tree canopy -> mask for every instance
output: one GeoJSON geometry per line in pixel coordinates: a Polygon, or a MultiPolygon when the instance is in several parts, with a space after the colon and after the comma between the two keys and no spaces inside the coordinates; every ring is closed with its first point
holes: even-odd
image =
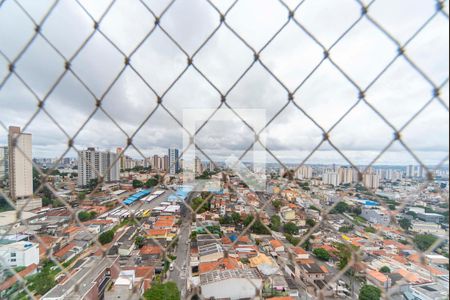
{"type": "Polygon", "coordinates": [[[349,211],[350,208],[348,204],[344,202],[339,202],[334,208],[331,213],[334,214],[341,214],[349,211]]]}
{"type": "Polygon", "coordinates": [[[365,285],[360,291],[359,300],[377,300],[381,299],[382,293],[382,291],[378,288],[374,286],[370,285],[365,285]]]}
{"type": "Polygon", "coordinates": [[[323,261],[328,261],[330,260],[330,256],[329,252],[322,248],[318,248],[313,251],[313,252],[315,256],[319,259],[323,261]]]}
{"type": "Polygon", "coordinates": [[[177,286],[175,282],[168,282],[164,284],[159,283],[153,284],[153,286],[144,293],[144,298],[148,300],[180,300],[180,293],[177,286]]]}
{"type": "Polygon", "coordinates": [[[284,229],[285,233],[292,235],[298,235],[299,233],[299,227],[295,224],[291,222],[288,223],[284,225],[284,229]]]}
{"type": "Polygon", "coordinates": [[[428,234],[424,234],[420,235],[417,235],[414,239],[414,241],[418,249],[422,251],[427,251],[438,239],[436,236],[428,234]]]}
{"type": "Polygon", "coordinates": [[[107,244],[113,241],[114,237],[114,233],[115,234],[113,230],[110,230],[103,233],[99,236],[99,242],[103,245],[107,244]]]}

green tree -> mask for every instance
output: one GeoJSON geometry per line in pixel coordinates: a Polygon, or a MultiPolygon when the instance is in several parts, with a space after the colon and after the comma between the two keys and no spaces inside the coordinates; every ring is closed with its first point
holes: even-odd
{"type": "Polygon", "coordinates": [[[377,300],[381,299],[382,293],[382,291],[378,288],[374,286],[370,285],[366,285],[360,290],[359,299],[360,300],[377,300]]]}
{"type": "Polygon", "coordinates": [[[233,223],[237,226],[241,221],[241,215],[239,213],[233,212],[231,216],[233,220],[233,223]]]}
{"type": "Polygon", "coordinates": [[[365,232],[370,233],[376,233],[376,229],[372,227],[366,227],[365,230],[365,232]]]}
{"type": "Polygon", "coordinates": [[[257,234],[266,235],[270,234],[271,233],[263,223],[258,219],[259,220],[256,220],[251,229],[253,233],[257,234]]]}
{"type": "Polygon", "coordinates": [[[82,201],[86,199],[86,194],[85,192],[81,192],[79,193],[77,199],[78,197],[78,200],[82,201]]]}
{"type": "Polygon", "coordinates": [[[159,283],[153,284],[153,286],[144,293],[144,298],[148,300],[180,300],[180,292],[175,282],[168,282],[164,284],[159,283]]]}
{"type": "Polygon", "coordinates": [[[400,227],[406,231],[410,231],[409,230],[412,226],[412,222],[408,219],[404,218],[399,221],[399,223],[400,227]]]}
{"type": "Polygon", "coordinates": [[[310,227],[312,228],[313,227],[316,225],[316,221],[312,219],[307,219],[306,224],[310,227]]]}
{"type": "Polygon", "coordinates": [[[243,225],[246,227],[248,226],[253,222],[254,218],[254,217],[250,215],[251,216],[249,216],[243,221],[243,225]]]}
{"type": "Polygon", "coordinates": [[[197,211],[198,214],[201,214],[209,210],[209,203],[202,198],[200,197],[199,197],[192,200],[192,204],[191,206],[194,211],[197,211]],[[198,212],[197,210],[198,208],[198,212]]]}
{"type": "Polygon", "coordinates": [[[343,233],[347,233],[351,232],[354,228],[353,226],[343,226],[339,228],[339,232],[343,233]]]}
{"type": "Polygon", "coordinates": [[[227,215],[226,215],[222,217],[221,217],[219,221],[221,225],[228,225],[233,224],[233,220],[231,216],[227,215]]]}
{"type": "Polygon", "coordinates": [[[382,273],[387,274],[391,273],[391,269],[387,266],[383,266],[379,271],[382,273]]]}
{"type": "Polygon", "coordinates": [[[158,179],[154,178],[150,178],[152,179],[146,180],[148,181],[144,184],[146,188],[152,188],[158,185],[159,182],[158,179]]]}
{"type": "Polygon", "coordinates": [[[282,206],[282,201],[278,200],[274,200],[272,203],[273,206],[278,212],[282,206]]]}
{"type": "Polygon", "coordinates": [[[135,244],[140,250],[145,244],[145,238],[141,236],[137,236],[135,239],[135,244]]]}
{"type": "Polygon", "coordinates": [[[132,184],[134,189],[138,188],[142,188],[144,187],[144,183],[142,181],[138,180],[133,180],[132,184]]]}
{"type": "Polygon", "coordinates": [[[388,208],[392,211],[395,211],[396,209],[396,205],[394,204],[389,204],[388,208]]]}
{"type": "Polygon", "coordinates": [[[114,234],[115,234],[113,230],[110,230],[105,232],[101,234],[100,234],[99,238],[99,242],[103,245],[107,244],[112,242],[114,238],[114,234]]]}
{"type": "Polygon", "coordinates": [[[299,233],[299,227],[295,224],[291,222],[287,223],[286,223],[283,228],[285,233],[292,235],[298,235],[299,233]]]}
{"type": "Polygon", "coordinates": [[[99,184],[100,183],[98,178],[94,178],[96,179],[91,179],[89,182],[88,187],[91,191],[92,190],[96,189],[99,184]]]}
{"type": "Polygon", "coordinates": [[[338,266],[341,270],[345,268],[351,260],[352,254],[356,249],[349,245],[344,244],[340,243],[338,243],[334,246],[337,250],[337,254],[339,258],[338,266]]]}
{"type": "Polygon", "coordinates": [[[301,239],[299,238],[297,238],[291,235],[286,233],[285,236],[286,239],[294,246],[298,246],[301,241],[301,239]]]}
{"type": "Polygon", "coordinates": [[[418,249],[422,251],[427,251],[438,239],[436,236],[428,234],[424,234],[420,235],[417,235],[414,239],[414,241],[418,249]]]}
{"type": "Polygon", "coordinates": [[[333,214],[341,214],[349,211],[350,208],[348,204],[344,202],[339,202],[333,209],[331,212],[333,214]]]}
{"type": "Polygon", "coordinates": [[[282,225],[280,216],[275,215],[271,217],[271,224],[270,226],[272,230],[277,231],[279,232],[281,229],[281,225],[282,225]]]}
{"type": "Polygon", "coordinates": [[[319,259],[324,261],[328,261],[330,260],[330,256],[329,252],[322,248],[318,248],[313,251],[313,252],[315,256],[319,259]]]}
{"type": "Polygon", "coordinates": [[[78,214],[78,218],[79,218],[81,222],[85,222],[91,220],[95,218],[97,214],[95,213],[97,212],[90,211],[92,212],[80,211],[78,214]]]}
{"type": "Polygon", "coordinates": [[[315,206],[313,205],[312,204],[309,208],[310,210],[314,210],[320,212],[321,210],[315,206]]]}
{"type": "Polygon", "coordinates": [[[411,216],[415,219],[417,219],[417,217],[418,217],[416,212],[412,211],[409,211],[405,214],[411,216]]]}

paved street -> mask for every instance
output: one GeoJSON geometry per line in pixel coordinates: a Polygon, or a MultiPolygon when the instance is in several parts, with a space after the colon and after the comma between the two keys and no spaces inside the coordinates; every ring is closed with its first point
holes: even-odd
{"type": "Polygon", "coordinates": [[[192,218],[191,211],[183,205],[181,207],[181,217],[182,223],[180,228],[180,232],[178,238],[178,243],[176,248],[175,255],[177,258],[174,263],[174,269],[170,272],[169,277],[169,281],[176,282],[178,287],[181,292],[181,298],[184,299],[187,293],[187,281],[190,276],[190,242],[191,226],[192,218]]]}

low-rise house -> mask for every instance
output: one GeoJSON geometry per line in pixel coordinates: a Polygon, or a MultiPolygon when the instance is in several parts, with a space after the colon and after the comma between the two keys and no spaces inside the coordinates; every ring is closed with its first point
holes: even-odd
{"type": "Polygon", "coordinates": [[[428,234],[441,235],[446,235],[446,230],[442,229],[441,225],[433,223],[421,222],[412,222],[411,232],[412,230],[412,232],[428,234]]]}
{"type": "Polygon", "coordinates": [[[312,261],[307,261],[309,262],[304,262],[296,265],[296,273],[297,277],[303,280],[304,282],[313,283],[316,281],[321,281],[325,280],[327,273],[325,269],[318,264],[312,261]]]}
{"type": "Polygon", "coordinates": [[[271,240],[270,243],[271,248],[274,252],[278,253],[285,252],[285,247],[283,243],[281,241],[277,240],[271,240]]]}
{"type": "Polygon", "coordinates": [[[0,245],[0,257],[2,258],[1,262],[12,268],[19,267],[27,267],[33,264],[39,264],[39,244],[22,241],[4,245],[0,245]]]}
{"type": "Polygon", "coordinates": [[[361,215],[364,218],[368,221],[373,224],[387,226],[391,223],[391,217],[384,211],[378,208],[363,208],[361,215]]]}
{"type": "Polygon", "coordinates": [[[308,260],[310,259],[310,255],[307,251],[300,247],[293,247],[291,248],[291,252],[293,255],[295,260],[308,260]]]}
{"type": "Polygon", "coordinates": [[[120,256],[129,256],[131,253],[135,248],[135,241],[134,239],[137,232],[137,231],[136,227],[129,227],[126,231],[120,238],[117,242],[119,246],[118,252],[120,256]]]}
{"type": "Polygon", "coordinates": [[[280,215],[283,221],[288,222],[296,220],[296,214],[294,210],[289,207],[285,206],[287,207],[282,207],[280,210],[280,215]]]}
{"type": "Polygon", "coordinates": [[[233,270],[242,269],[243,267],[242,263],[240,263],[237,259],[229,257],[230,258],[223,258],[213,262],[204,262],[199,264],[199,275],[203,274],[208,273],[215,270],[233,270]]]}
{"type": "Polygon", "coordinates": [[[143,295],[146,289],[150,288],[152,280],[155,274],[155,269],[151,267],[127,267],[119,273],[118,277],[111,288],[105,293],[105,299],[120,299],[139,300],[143,295]]]}
{"type": "Polygon", "coordinates": [[[146,237],[150,239],[165,239],[165,240],[169,239],[169,236],[170,230],[166,229],[151,229],[146,231],[146,237]]]}
{"type": "Polygon", "coordinates": [[[232,300],[249,299],[253,299],[260,294],[263,286],[263,282],[258,272],[253,269],[239,269],[237,270],[218,270],[200,275],[200,292],[203,297],[207,299],[215,298],[216,299],[227,299],[232,300]]]}
{"type": "Polygon", "coordinates": [[[53,254],[53,258],[54,256],[58,261],[62,262],[66,262],[73,259],[74,258],[79,254],[82,252],[82,248],[78,247],[75,242],[71,242],[60,249],[53,254]]]}
{"type": "Polygon", "coordinates": [[[239,244],[235,246],[233,250],[235,255],[241,259],[249,259],[258,255],[259,254],[258,247],[254,245],[243,245],[239,244]]]}
{"type": "MultiPolygon", "coordinates": [[[[14,290],[14,286],[17,282],[18,281],[16,276],[12,276],[4,280],[0,285],[0,298],[3,299],[10,299],[10,296],[19,289],[21,288],[17,287],[14,290]]],[[[38,267],[37,265],[33,263],[20,272],[18,272],[18,274],[21,278],[25,278],[36,273],[38,267]]]]}
{"type": "Polygon", "coordinates": [[[80,266],[76,268],[68,279],[57,285],[44,295],[42,296],[41,300],[53,300],[76,299],[91,300],[104,299],[105,292],[110,282],[118,277],[120,270],[119,261],[119,257],[107,257],[101,258],[93,256],[86,259],[84,261],[80,266]]]}
{"type": "Polygon", "coordinates": [[[438,283],[427,283],[429,284],[413,285],[409,285],[409,290],[405,294],[408,299],[423,300],[447,300],[449,296],[449,287],[438,283]]]}
{"type": "Polygon", "coordinates": [[[223,247],[220,245],[216,243],[212,244],[211,244],[200,246],[199,244],[198,249],[199,262],[201,263],[218,261],[220,259],[224,258],[224,254],[223,247]]]}
{"type": "Polygon", "coordinates": [[[261,253],[257,256],[253,257],[249,259],[249,264],[251,268],[256,268],[262,274],[266,276],[269,276],[280,272],[280,268],[279,266],[274,259],[262,253],[261,253]]]}
{"type": "Polygon", "coordinates": [[[289,290],[289,286],[284,276],[276,274],[277,275],[273,275],[268,278],[269,282],[270,285],[272,289],[278,292],[285,292],[289,290]]]}
{"type": "Polygon", "coordinates": [[[382,287],[386,290],[390,288],[392,285],[392,281],[390,277],[378,271],[374,270],[367,270],[366,273],[366,277],[368,282],[378,287],[382,287]]]}

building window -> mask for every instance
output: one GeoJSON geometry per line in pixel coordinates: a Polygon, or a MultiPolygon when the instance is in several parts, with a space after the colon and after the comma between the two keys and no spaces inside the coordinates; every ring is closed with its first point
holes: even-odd
{"type": "Polygon", "coordinates": [[[10,256],[12,257],[16,257],[16,253],[11,253],[10,256]]]}
{"type": "Polygon", "coordinates": [[[10,262],[16,262],[16,261],[15,257],[14,259],[10,259],[10,262]]]}

